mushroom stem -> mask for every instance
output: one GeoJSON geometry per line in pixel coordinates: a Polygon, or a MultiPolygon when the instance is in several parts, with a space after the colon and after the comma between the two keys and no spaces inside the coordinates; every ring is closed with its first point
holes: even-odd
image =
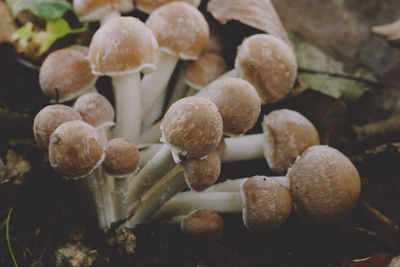
{"type": "Polygon", "coordinates": [[[162,52],[158,55],[160,55],[156,70],[150,74],[145,75],[142,80],[141,85],[141,93],[142,113],[141,117],[143,121],[148,114],[152,108],[153,104],[160,95],[162,95],[163,90],[166,90],[169,80],[179,59],[176,55],[173,55],[162,52]]]}
{"type": "MultiPolygon", "coordinates": [[[[146,144],[150,143],[159,142],[162,136],[161,129],[161,121],[162,123],[161,119],[160,121],[152,125],[140,134],[140,144],[146,144]]],[[[158,152],[158,149],[152,154],[153,156],[157,150],[158,152]]],[[[161,143],[160,146],[161,148],[161,143]]]]}
{"type": "Polygon", "coordinates": [[[181,67],[173,89],[172,92],[172,93],[168,101],[167,108],[169,108],[173,103],[182,98],[185,96],[187,90],[187,86],[184,80],[184,76],[183,72],[182,67],[181,67]]]}
{"type": "Polygon", "coordinates": [[[140,134],[141,122],[141,107],[140,86],[141,88],[140,79],[140,73],[135,73],[131,74],[113,77],[114,92],[116,105],[116,125],[114,129],[114,137],[124,137],[134,144],[138,144],[140,134]]]}
{"type": "Polygon", "coordinates": [[[114,177],[115,203],[115,216],[117,220],[124,219],[128,217],[128,191],[129,179],[127,178],[122,178],[116,177],[115,179],[114,177]]]}
{"type": "MultiPolygon", "coordinates": [[[[216,184],[212,186],[205,190],[203,191],[206,192],[238,192],[240,189],[241,184],[243,183],[245,179],[249,179],[247,178],[241,178],[239,179],[229,179],[221,183],[216,184]]],[[[268,176],[268,178],[270,178],[276,181],[283,186],[288,189],[290,188],[290,184],[289,179],[285,176],[268,176]]]]}
{"type": "Polygon", "coordinates": [[[116,11],[113,11],[109,13],[105,16],[101,18],[100,23],[102,25],[103,25],[110,20],[116,17],[120,17],[121,16],[120,12],[116,11]]]}
{"type": "Polygon", "coordinates": [[[163,112],[164,108],[164,104],[166,99],[167,93],[167,89],[164,89],[161,93],[161,94],[156,100],[153,104],[153,106],[151,110],[147,115],[145,118],[142,123],[142,129],[146,130],[156,121],[160,118],[163,112]]]}
{"type": "Polygon", "coordinates": [[[136,176],[132,177],[129,183],[128,194],[128,199],[130,214],[132,210],[137,204],[136,202],[141,199],[148,189],[149,189],[167,173],[174,168],[176,164],[171,154],[171,148],[167,145],[163,145],[159,151],[147,163],[139,172],[136,176]]]}
{"type": "Polygon", "coordinates": [[[195,192],[184,192],[176,195],[172,198],[153,215],[152,219],[157,219],[176,216],[189,213],[194,210],[201,209],[210,209],[215,211],[219,213],[238,213],[242,212],[243,204],[242,197],[240,192],[203,192],[199,193],[195,192]]]}

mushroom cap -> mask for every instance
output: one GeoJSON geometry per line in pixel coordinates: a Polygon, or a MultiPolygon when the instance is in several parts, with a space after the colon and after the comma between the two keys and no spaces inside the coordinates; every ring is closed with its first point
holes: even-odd
{"type": "Polygon", "coordinates": [[[76,101],[72,107],[81,115],[83,120],[91,125],[97,129],[110,127],[114,125],[114,110],[111,104],[104,96],[100,94],[95,92],[91,92],[80,96],[76,101]]]}
{"type": "Polygon", "coordinates": [[[223,122],[224,134],[229,135],[239,135],[243,134],[251,128],[253,127],[257,120],[261,109],[261,101],[254,87],[248,82],[239,78],[223,78],[215,81],[201,91],[198,95],[206,98],[214,102],[222,116],[223,122]]]}
{"type": "Polygon", "coordinates": [[[94,127],[82,121],[70,121],[62,124],[56,129],[50,137],[49,152],[49,160],[51,165],[56,172],[67,178],[78,179],[88,175],[101,164],[104,158],[104,148],[103,141],[94,127]]]}
{"type": "Polygon", "coordinates": [[[82,94],[92,88],[96,81],[96,77],[92,74],[89,62],[85,58],[88,52],[88,48],[87,47],[75,45],[70,47],[54,51],[47,56],[40,69],[39,78],[39,82],[44,95],[48,96],[51,100],[55,102],[58,94],[59,102],[66,102],[82,94]]]}
{"type": "Polygon", "coordinates": [[[223,57],[216,53],[212,52],[205,52],[200,55],[198,59],[190,63],[184,70],[184,79],[185,83],[196,90],[200,90],[223,74],[227,70],[227,65],[223,57]]]}
{"type": "Polygon", "coordinates": [[[235,68],[238,70],[239,76],[248,81],[254,85],[263,103],[270,103],[279,101],[287,95],[292,89],[296,79],[297,73],[297,61],[294,53],[286,43],[274,36],[266,34],[257,34],[249,37],[244,40],[238,50],[235,62],[235,68]]]}
{"type": "Polygon", "coordinates": [[[197,191],[202,191],[206,189],[214,184],[218,178],[221,170],[221,162],[217,151],[213,151],[203,159],[193,158],[189,158],[183,161],[183,166],[186,183],[190,189],[197,191]]]}
{"type": "Polygon", "coordinates": [[[246,227],[251,230],[262,231],[268,231],[280,227],[286,220],[290,214],[292,205],[292,199],[288,190],[276,181],[266,176],[255,176],[244,180],[241,186],[241,193],[244,204],[242,216],[243,216],[243,220],[246,227]]]}
{"type": "Polygon", "coordinates": [[[190,213],[182,220],[181,225],[181,229],[184,233],[202,238],[210,241],[214,241],[220,238],[223,232],[224,226],[223,220],[221,216],[216,212],[212,210],[204,209],[196,210],[190,213]]]}
{"type": "Polygon", "coordinates": [[[215,149],[218,145],[222,136],[223,122],[220,114],[214,103],[207,99],[201,97],[193,96],[181,99],[172,104],[164,116],[161,127],[162,131],[162,141],[170,145],[176,161],[180,160],[175,157],[200,158],[205,156],[215,149]]]}
{"type": "Polygon", "coordinates": [[[48,149],[50,137],[54,130],[63,123],[68,121],[79,120],[83,120],[79,113],[72,108],[68,106],[60,104],[45,106],[35,117],[34,121],[33,126],[34,137],[39,146],[43,151],[47,151],[48,149]]]}
{"type": "Polygon", "coordinates": [[[129,12],[134,9],[134,5],[132,0],[73,0],[73,6],[81,21],[96,21],[100,20],[104,17],[111,13],[116,11],[121,12],[129,12]]]}
{"type": "Polygon", "coordinates": [[[99,28],[94,35],[90,44],[88,57],[93,73],[100,75],[116,76],[133,73],[141,71],[148,72],[154,70],[157,59],[158,48],[157,41],[149,28],[137,18],[129,17],[119,17],[110,20],[99,28]]]}
{"type": "Polygon", "coordinates": [[[281,109],[270,112],[266,117],[265,115],[262,124],[265,139],[264,148],[264,155],[270,168],[274,173],[281,174],[285,174],[290,166],[302,152],[306,150],[307,148],[320,143],[318,132],[312,123],[305,117],[296,111],[285,109],[281,109]]]}
{"type": "Polygon", "coordinates": [[[106,172],[115,177],[125,177],[129,176],[135,172],[139,165],[139,152],[135,145],[130,142],[124,138],[114,138],[107,143],[105,151],[105,158],[102,164],[106,172]]]}
{"type": "Polygon", "coordinates": [[[329,223],[336,223],[342,221],[351,212],[358,202],[361,188],[361,181],[357,170],[351,161],[343,154],[337,150],[327,146],[317,145],[309,148],[303,152],[289,171],[287,175],[290,181],[290,189],[298,216],[306,222],[329,223]]]}
{"type": "Polygon", "coordinates": [[[188,3],[182,2],[171,2],[158,8],[152,12],[146,22],[146,25],[150,28],[157,39],[161,51],[170,54],[175,54],[180,58],[185,60],[196,59],[206,46],[209,38],[209,31],[208,24],[204,17],[198,9],[188,3]]]}
{"type": "Polygon", "coordinates": [[[161,6],[166,4],[170,2],[177,1],[183,1],[196,7],[198,7],[201,1],[202,0],[137,0],[135,1],[136,5],[136,8],[148,14],[149,14],[156,9],[161,6]]]}

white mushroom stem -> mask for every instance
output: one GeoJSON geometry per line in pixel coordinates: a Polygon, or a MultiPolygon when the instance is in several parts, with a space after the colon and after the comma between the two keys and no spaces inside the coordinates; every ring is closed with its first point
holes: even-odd
{"type": "Polygon", "coordinates": [[[166,89],[170,78],[172,74],[179,59],[178,56],[160,52],[159,60],[157,65],[157,69],[153,72],[144,76],[141,83],[141,87],[142,115],[142,122],[148,114],[152,108],[152,106],[158,97],[162,95],[162,91],[166,89]]]}
{"type": "Polygon", "coordinates": [[[117,220],[126,219],[128,216],[128,193],[129,177],[114,177],[115,199],[115,216],[117,220]]]}
{"type": "MultiPolygon", "coordinates": [[[[247,178],[242,178],[238,179],[229,179],[221,183],[216,184],[210,187],[203,191],[204,192],[210,192],[208,193],[215,192],[239,192],[241,184],[243,183],[245,179],[249,179],[247,178]]],[[[290,188],[290,184],[289,179],[285,176],[270,176],[268,177],[277,181],[277,182],[283,186],[288,189],[290,188]]]]}
{"type": "Polygon", "coordinates": [[[130,212],[138,205],[138,200],[142,199],[143,195],[157,182],[167,173],[174,168],[176,164],[172,156],[170,147],[167,145],[163,145],[159,151],[147,163],[139,172],[136,176],[132,177],[129,183],[128,194],[128,200],[129,206],[128,208],[130,212]]]}
{"type": "Polygon", "coordinates": [[[199,209],[210,209],[215,211],[219,213],[241,213],[243,208],[243,204],[242,197],[240,192],[203,192],[199,193],[195,192],[184,192],[176,195],[172,198],[153,215],[152,219],[158,219],[177,216],[190,213],[191,211],[199,209]]]}
{"type": "Polygon", "coordinates": [[[113,79],[114,92],[116,105],[116,125],[113,132],[115,137],[124,137],[134,144],[138,145],[141,126],[141,98],[140,94],[141,92],[140,73],[133,73],[133,74],[118,76],[114,76],[113,79]]]}
{"type": "Polygon", "coordinates": [[[173,88],[172,91],[172,93],[168,101],[167,107],[169,108],[173,103],[182,98],[185,96],[187,90],[187,86],[184,80],[183,68],[181,67],[177,78],[173,88]]]}
{"type": "Polygon", "coordinates": [[[139,161],[139,166],[141,167],[145,166],[150,159],[158,152],[163,145],[163,144],[160,143],[158,144],[144,145],[140,147],[139,148],[139,152],[140,156],[139,161]]]}
{"type": "Polygon", "coordinates": [[[145,118],[142,123],[142,129],[146,130],[156,121],[161,117],[163,111],[167,93],[167,89],[164,89],[161,93],[161,94],[156,100],[154,103],[152,108],[145,118]]]}
{"type": "MultiPolygon", "coordinates": [[[[263,150],[265,139],[264,134],[260,134],[242,135],[244,136],[225,138],[226,148],[221,159],[221,161],[225,163],[230,162],[249,160],[258,159],[264,158],[264,150],[263,150]]],[[[150,144],[145,148],[140,151],[140,158],[142,163],[144,163],[151,159],[154,155],[162,146],[162,144],[150,144]]]]}
{"type": "MultiPolygon", "coordinates": [[[[152,143],[159,142],[162,136],[161,128],[161,124],[162,120],[161,120],[156,123],[152,125],[151,126],[141,133],[139,140],[140,140],[140,144],[147,144],[152,143]]],[[[155,152],[159,150],[157,148],[157,150],[155,152]]],[[[155,154],[154,152],[153,156],[155,154]]]]}
{"type": "Polygon", "coordinates": [[[103,25],[110,20],[116,17],[120,17],[121,15],[118,11],[114,11],[110,13],[109,13],[101,19],[100,24],[103,25]]]}

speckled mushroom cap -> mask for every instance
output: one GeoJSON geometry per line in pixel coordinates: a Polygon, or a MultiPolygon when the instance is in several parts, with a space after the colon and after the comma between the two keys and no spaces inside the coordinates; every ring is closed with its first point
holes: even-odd
{"type": "Polygon", "coordinates": [[[356,205],[358,201],[361,188],[361,181],[357,170],[350,160],[344,154],[333,148],[326,146],[319,145],[317,146],[312,146],[302,153],[300,157],[289,171],[287,175],[290,181],[290,190],[298,216],[306,222],[317,223],[336,223],[342,221],[353,209],[356,205]]]}
{"type": "Polygon", "coordinates": [[[266,117],[265,115],[262,124],[265,139],[264,146],[264,155],[271,170],[277,174],[285,174],[290,166],[302,152],[306,150],[307,148],[320,143],[319,135],[313,124],[305,117],[296,111],[285,109],[281,109],[270,112],[266,117]]]}
{"type": "Polygon", "coordinates": [[[182,220],[181,225],[181,229],[184,233],[202,238],[207,240],[212,241],[219,239],[223,233],[224,225],[222,217],[216,212],[211,210],[205,209],[201,209],[199,210],[195,210],[190,213],[182,220]]]}
{"type": "Polygon", "coordinates": [[[198,59],[190,63],[184,70],[184,79],[185,83],[196,90],[200,90],[226,72],[227,66],[225,61],[219,54],[212,52],[205,52],[200,55],[198,59]]]}
{"type": "Polygon", "coordinates": [[[179,162],[179,158],[200,158],[205,156],[215,149],[219,143],[222,136],[223,122],[220,114],[214,103],[207,99],[201,97],[193,96],[181,99],[173,103],[164,116],[161,127],[162,131],[162,141],[170,145],[174,156],[175,160],[179,162]]]}
{"type": "Polygon", "coordinates": [[[55,102],[58,94],[58,102],[66,102],[82,94],[90,89],[94,86],[97,77],[92,74],[90,65],[85,58],[88,52],[88,48],[83,46],[78,46],[74,46],[54,51],[47,56],[40,69],[39,77],[39,81],[43,94],[50,97],[51,101],[55,102]]]}
{"type": "Polygon", "coordinates": [[[174,1],[182,1],[192,5],[196,7],[198,7],[201,1],[202,0],[137,0],[135,1],[136,5],[137,9],[138,9],[148,14],[150,14],[152,11],[161,6],[174,1]]]}
{"type": "Polygon", "coordinates": [[[94,127],[82,121],[70,121],[62,124],[56,129],[50,137],[49,152],[49,160],[51,165],[56,172],[67,178],[78,179],[88,175],[101,164],[104,158],[104,147],[102,138],[97,132],[94,127]]]}
{"type": "Polygon", "coordinates": [[[83,121],[88,123],[97,129],[110,127],[114,125],[114,110],[110,102],[102,95],[93,91],[92,93],[87,93],[79,97],[74,104],[73,107],[82,117],[83,121]]]}
{"type": "Polygon", "coordinates": [[[80,114],[70,107],[65,105],[59,104],[45,106],[35,117],[33,127],[34,137],[39,146],[42,150],[47,151],[48,149],[50,136],[58,126],[65,122],[69,121],[78,120],[82,120],[80,114]]]}
{"type": "Polygon", "coordinates": [[[268,231],[280,227],[286,220],[290,214],[292,205],[292,199],[288,190],[276,181],[266,176],[255,176],[244,180],[241,186],[241,193],[244,204],[242,215],[245,226],[250,230],[263,231],[268,231]]]}
{"type": "Polygon", "coordinates": [[[214,102],[222,116],[224,126],[224,134],[229,135],[239,135],[243,134],[251,128],[253,127],[257,120],[261,109],[261,101],[255,89],[249,82],[239,78],[223,78],[215,81],[201,91],[198,95],[206,98],[214,102]]]}
{"type": "Polygon", "coordinates": [[[161,51],[170,54],[175,54],[180,58],[186,60],[197,59],[198,56],[206,46],[209,38],[209,30],[207,22],[199,10],[190,4],[183,2],[171,2],[160,7],[153,11],[147,20],[146,23],[152,31],[156,37],[161,51]]]}
{"type": "Polygon", "coordinates": [[[154,70],[157,59],[158,48],[157,41],[149,28],[137,18],[129,17],[119,17],[110,20],[99,28],[93,37],[89,49],[89,53],[88,57],[92,70],[95,74],[113,76],[128,74],[140,71],[147,72],[154,70]]]}
{"type": "Polygon", "coordinates": [[[134,9],[134,5],[132,0],[73,0],[73,6],[81,21],[96,21],[100,20],[112,12],[116,11],[121,12],[129,12],[134,9]]]}
{"type": "Polygon", "coordinates": [[[139,152],[135,145],[130,142],[124,138],[114,138],[107,143],[105,151],[105,158],[103,162],[103,166],[106,172],[115,177],[127,177],[131,175],[135,172],[138,167],[139,163],[139,152]]]}
{"type": "Polygon", "coordinates": [[[279,101],[287,95],[291,90],[294,84],[297,74],[297,63],[296,58],[293,52],[286,43],[274,36],[265,34],[257,34],[249,37],[244,40],[238,50],[235,62],[235,68],[238,70],[239,76],[253,84],[264,103],[270,103],[279,101]]]}
{"type": "Polygon", "coordinates": [[[206,189],[214,184],[218,178],[221,170],[221,164],[218,152],[212,151],[205,159],[190,158],[183,161],[183,166],[186,183],[190,189],[197,191],[202,191],[206,189]]]}

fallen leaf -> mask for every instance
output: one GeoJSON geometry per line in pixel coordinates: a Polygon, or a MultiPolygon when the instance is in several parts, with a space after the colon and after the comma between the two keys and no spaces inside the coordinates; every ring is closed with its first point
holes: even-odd
{"type": "Polygon", "coordinates": [[[294,45],[299,69],[298,80],[313,89],[336,98],[342,98],[348,101],[356,101],[364,92],[375,90],[377,85],[377,81],[373,73],[363,67],[359,67],[351,69],[344,63],[339,61],[328,55],[318,48],[297,34],[292,33],[290,37],[294,45]]]}
{"type": "MultiPolygon", "coordinates": [[[[15,186],[16,185],[22,185],[26,176],[26,174],[30,172],[31,168],[31,166],[30,162],[29,162],[23,158],[23,156],[19,154],[12,150],[8,150],[6,158],[7,158],[7,163],[5,167],[4,169],[3,167],[4,174],[2,177],[0,173],[0,184],[6,184],[4,183],[13,182],[15,186]]],[[[2,168],[0,164],[0,172],[2,168]]]]}
{"type": "Polygon", "coordinates": [[[47,20],[51,20],[61,18],[65,12],[71,8],[71,4],[64,0],[36,0],[32,1],[22,0],[8,0],[6,1],[11,11],[13,16],[16,17],[18,13],[25,10],[29,10],[34,14],[39,17],[47,20]]]}
{"type": "Polygon", "coordinates": [[[0,43],[7,42],[11,42],[11,37],[13,32],[17,29],[16,25],[15,25],[12,17],[6,3],[1,1],[0,2],[0,43]]]}
{"type": "Polygon", "coordinates": [[[207,10],[220,22],[224,24],[230,20],[237,20],[245,24],[275,36],[281,39],[291,46],[292,45],[284,28],[270,0],[212,0],[208,2],[207,10]]]}

